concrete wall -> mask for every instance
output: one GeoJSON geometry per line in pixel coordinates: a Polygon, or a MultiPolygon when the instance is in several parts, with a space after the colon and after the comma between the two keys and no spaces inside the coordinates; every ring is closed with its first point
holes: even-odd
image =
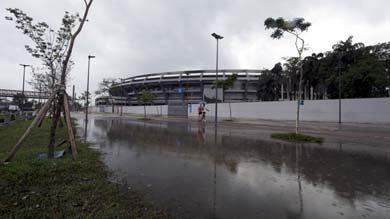
{"type": "MultiPolygon", "coordinates": [[[[367,123],[390,123],[390,98],[372,98],[368,99],[342,99],[342,122],[367,123]]],[[[232,115],[234,118],[253,119],[288,120],[295,120],[296,112],[296,101],[276,101],[274,102],[250,102],[232,103],[232,115]]],[[[317,121],[338,122],[338,100],[306,100],[301,108],[301,120],[306,121],[317,121]]],[[[220,118],[229,118],[229,103],[218,103],[218,114],[220,118]]],[[[130,113],[143,114],[143,106],[132,106],[124,108],[124,113],[130,113]]],[[[215,104],[207,104],[207,116],[214,116],[215,104]]],[[[193,104],[188,116],[193,116],[197,117],[198,104],[193,104]]],[[[148,106],[147,109],[148,113],[155,115],[156,114],[156,106],[148,106]]],[[[163,115],[167,115],[167,107],[163,105],[163,115]]]]}
{"type": "MultiPolygon", "coordinates": [[[[114,106],[114,113],[118,115],[121,111],[121,108],[123,113],[134,114],[144,114],[144,107],[142,106],[122,106],[124,107],[118,106],[114,106]]],[[[146,106],[146,111],[147,115],[167,115],[167,108],[166,104],[161,106],[146,106]]],[[[95,107],[90,107],[90,112],[97,113],[112,113],[112,106],[93,106],[95,107]]]]}

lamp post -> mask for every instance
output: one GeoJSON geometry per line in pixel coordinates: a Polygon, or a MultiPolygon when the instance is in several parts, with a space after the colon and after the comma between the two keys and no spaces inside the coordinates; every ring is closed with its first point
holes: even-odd
{"type": "Polygon", "coordinates": [[[338,73],[338,90],[339,102],[338,100],[339,104],[338,103],[339,107],[339,116],[338,123],[341,124],[341,105],[342,89],[342,81],[341,74],[342,64],[342,60],[343,54],[341,50],[339,54],[338,73]]]}
{"type": "MultiPolygon", "coordinates": [[[[123,97],[125,97],[124,93],[123,84],[123,80],[124,79],[120,78],[121,88],[121,94],[122,100],[123,102],[123,97]]],[[[123,116],[123,105],[127,102],[123,103],[122,101],[121,106],[120,116],[123,116]]]]}
{"type": "Polygon", "coordinates": [[[90,67],[90,59],[95,58],[95,56],[89,55],[88,56],[88,66],[87,81],[87,86],[86,101],[86,116],[85,118],[87,124],[88,121],[88,116],[89,100],[89,83],[90,67]]]}
{"type": "MultiPolygon", "coordinates": [[[[219,40],[223,39],[224,37],[219,35],[215,33],[210,34],[216,39],[217,46],[216,47],[216,85],[218,82],[218,61],[219,55],[218,57],[219,47],[219,40]]],[[[218,86],[216,86],[215,99],[215,126],[217,126],[218,107],[218,86]]]]}
{"type": "Polygon", "coordinates": [[[32,65],[23,64],[21,64],[19,65],[23,67],[23,77],[22,92],[22,98],[21,96],[22,100],[21,106],[20,109],[21,107],[21,112],[23,113],[24,97],[25,81],[25,69],[26,67],[30,67],[32,65]]]}
{"type": "MultiPolygon", "coordinates": [[[[390,76],[388,72],[389,70],[387,67],[385,70],[387,75],[388,81],[390,81],[390,76]]],[[[390,98],[390,84],[388,87],[388,92],[390,98]]]]}

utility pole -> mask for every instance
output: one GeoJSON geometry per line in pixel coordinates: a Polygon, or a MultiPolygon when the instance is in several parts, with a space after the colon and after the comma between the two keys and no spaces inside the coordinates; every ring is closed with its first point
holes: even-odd
{"type": "MultiPolygon", "coordinates": [[[[215,33],[210,34],[216,39],[217,46],[216,49],[216,85],[218,84],[218,70],[219,48],[219,40],[223,39],[224,37],[219,35],[215,33]]],[[[218,86],[216,86],[215,96],[215,126],[217,126],[218,108],[218,86]]]]}
{"type": "Polygon", "coordinates": [[[90,67],[90,60],[91,58],[95,58],[95,56],[89,55],[88,58],[88,66],[87,81],[87,86],[86,101],[86,109],[85,114],[86,112],[86,116],[85,118],[87,124],[88,121],[88,116],[89,100],[89,83],[90,67]]]}
{"type": "Polygon", "coordinates": [[[25,68],[30,66],[32,65],[23,64],[21,64],[19,65],[23,67],[23,78],[22,91],[22,95],[21,99],[22,97],[22,102],[20,108],[23,115],[24,96],[25,82],[25,68]]]}
{"type": "Polygon", "coordinates": [[[342,55],[339,55],[339,62],[338,75],[339,89],[338,87],[339,95],[339,119],[338,123],[341,124],[341,101],[342,89],[341,74],[342,62],[341,58],[342,60],[342,55]]]}

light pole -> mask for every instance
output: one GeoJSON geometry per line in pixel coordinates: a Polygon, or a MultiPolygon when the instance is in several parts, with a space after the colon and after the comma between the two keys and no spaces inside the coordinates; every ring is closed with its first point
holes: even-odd
{"type": "MultiPolygon", "coordinates": [[[[123,84],[123,80],[124,79],[120,78],[121,88],[121,94],[122,100],[123,101],[123,97],[125,97],[124,93],[123,84]]],[[[124,104],[122,101],[121,105],[120,117],[121,116],[123,116],[123,106],[124,104]]]]}
{"type": "Polygon", "coordinates": [[[342,60],[342,51],[340,55],[339,53],[339,58],[338,75],[338,81],[339,85],[338,87],[339,95],[338,93],[339,99],[339,119],[338,123],[341,124],[341,104],[342,88],[342,81],[341,76],[342,60]]]}
{"type": "Polygon", "coordinates": [[[88,66],[87,81],[87,86],[86,101],[86,116],[85,118],[87,124],[88,121],[88,115],[89,99],[89,83],[90,67],[90,60],[91,58],[95,58],[95,56],[89,55],[88,58],[88,66]]]}
{"type": "MultiPolygon", "coordinates": [[[[390,82],[390,76],[388,72],[390,70],[387,68],[385,69],[387,76],[387,77],[390,82]]],[[[390,98],[390,84],[388,87],[388,92],[390,98]]]]}
{"type": "MultiPolygon", "coordinates": [[[[219,35],[215,33],[210,34],[216,39],[217,46],[216,49],[216,85],[218,84],[218,60],[219,44],[219,40],[223,39],[224,37],[219,35]]],[[[216,86],[215,98],[215,126],[217,126],[218,106],[218,86],[216,86]]]]}
{"type": "Polygon", "coordinates": [[[24,97],[25,80],[25,69],[26,67],[30,67],[32,65],[23,64],[21,64],[19,65],[23,67],[23,77],[22,92],[22,98],[21,96],[22,100],[21,106],[20,109],[21,107],[21,112],[23,113],[24,97]]]}

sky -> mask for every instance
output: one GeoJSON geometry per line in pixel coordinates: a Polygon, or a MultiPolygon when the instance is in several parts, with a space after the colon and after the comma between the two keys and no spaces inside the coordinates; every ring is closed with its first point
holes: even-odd
{"type": "MultiPolygon", "coordinates": [[[[288,19],[302,17],[313,24],[308,31],[302,34],[309,48],[305,55],[331,50],[332,45],[353,35],[355,41],[370,45],[389,41],[390,31],[390,0],[328,0],[324,1],[310,0],[275,0],[271,1],[263,0],[126,0],[120,1],[94,0],[87,23],[76,42],[72,58],[75,63],[68,84],[69,92],[71,86],[75,85],[77,95],[86,90],[87,67],[88,55],[96,55],[91,64],[90,91],[95,91],[103,78],[124,78],[142,74],[172,71],[204,69],[215,69],[216,40],[210,34],[215,32],[225,37],[220,42],[220,69],[227,68],[257,69],[272,68],[275,63],[283,61],[283,57],[297,56],[294,44],[294,39],[289,36],[276,40],[270,38],[271,30],[264,29],[264,20],[269,17],[284,17],[288,19]]],[[[33,58],[23,46],[32,42],[16,28],[13,22],[8,21],[3,17],[11,15],[4,9],[9,8],[19,8],[38,21],[46,21],[54,30],[58,28],[65,11],[82,13],[84,9],[84,0],[0,0],[0,89],[22,89],[22,69],[20,63],[31,64],[38,68],[41,64],[40,60],[33,58]]],[[[31,70],[27,69],[26,80],[31,80],[31,70]]],[[[26,84],[26,90],[32,90],[30,86],[26,84]]]]}

